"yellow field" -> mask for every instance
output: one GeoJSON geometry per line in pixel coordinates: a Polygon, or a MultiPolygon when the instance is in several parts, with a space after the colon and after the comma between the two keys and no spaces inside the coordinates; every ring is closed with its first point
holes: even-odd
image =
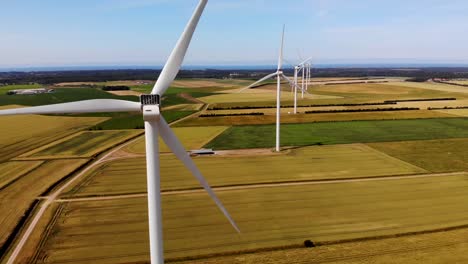
{"type": "Polygon", "coordinates": [[[202,109],[203,105],[204,104],[180,104],[176,105],[163,108],[163,111],[170,110],[187,111],[198,111],[202,109]]]}
{"type": "MultiPolygon", "coordinates": [[[[243,233],[237,234],[205,193],[169,194],[163,196],[165,255],[167,259],[265,248],[298,245],[308,238],[317,243],[326,243],[348,239],[355,239],[424,231],[468,224],[468,204],[461,202],[467,199],[468,175],[442,177],[326,184],[276,187],[223,191],[218,194],[239,225],[243,233]]],[[[134,263],[148,261],[147,214],[146,198],[131,198],[104,201],[79,201],[66,203],[46,242],[40,249],[41,263],[65,263],[71,261],[75,263],[114,263],[118,262],[134,263]]]]}
{"type": "Polygon", "coordinates": [[[427,82],[422,83],[414,82],[395,82],[397,83],[383,84],[384,85],[390,85],[395,86],[410,87],[424,89],[454,93],[459,93],[464,94],[468,93],[468,87],[457,86],[453,85],[437,83],[427,82]]]}
{"type": "Polygon", "coordinates": [[[4,161],[38,147],[52,142],[70,135],[106,120],[108,118],[96,117],[70,117],[29,115],[27,116],[8,116],[0,117],[0,122],[3,126],[0,126],[0,161],[4,161]]]}
{"type": "MultiPolygon", "coordinates": [[[[310,147],[292,150],[287,154],[278,155],[265,150],[263,154],[254,153],[239,157],[233,156],[196,157],[195,161],[212,186],[220,186],[244,184],[331,179],[369,177],[391,175],[398,175],[422,173],[427,171],[393,158],[364,145],[357,144],[351,145],[341,145],[310,147]]],[[[105,164],[91,173],[78,185],[69,189],[65,196],[83,196],[106,195],[128,193],[141,193],[146,191],[146,170],[144,157],[113,161],[105,164]],[[132,170],[132,178],[127,174],[130,169],[132,170]]],[[[171,155],[161,155],[161,184],[163,190],[168,190],[194,188],[199,188],[199,184],[175,157],[171,155]]]]}
{"type": "Polygon", "coordinates": [[[390,142],[380,143],[372,143],[368,145],[387,154],[433,172],[464,171],[468,170],[468,138],[461,138],[459,139],[429,140],[421,141],[390,142]]]}
{"type": "MultiPolygon", "coordinates": [[[[447,110],[436,110],[439,112],[453,115],[465,117],[468,117],[468,109],[449,109],[447,110]]],[[[468,107],[468,104],[467,105],[468,107]]]]}
{"type": "Polygon", "coordinates": [[[85,163],[87,160],[79,159],[81,160],[56,160],[46,162],[34,170],[19,178],[16,181],[0,191],[0,227],[0,247],[4,243],[15,227],[16,225],[23,215],[32,204],[34,200],[44,192],[51,186],[59,181],[85,163]]]}
{"type": "Polygon", "coordinates": [[[44,146],[24,154],[19,158],[24,159],[47,159],[70,158],[90,157],[98,153],[110,148],[134,137],[142,133],[141,131],[135,130],[115,130],[117,131],[108,130],[106,131],[85,131],[77,133],[71,136],[44,146]]]}
{"type": "MultiPolygon", "coordinates": [[[[177,128],[173,129],[178,138],[180,139],[186,149],[189,150],[198,149],[202,147],[214,138],[226,130],[229,127],[221,127],[214,126],[210,127],[191,127],[183,128],[185,127],[177,128]]],[[[135,142],[126,147],[125,150],[131,153],[140,154],[145,154],[145,140],[143,136],[135,142]]],[[[168,148],[161,139],[159,140],[160,146],[160,152],[171,152],[169,148],[168,148]]]]}
{"type": "Polygon", "coordinates": [[[26,173],[36,168],[43,163],[40,161],[23,162],[14,161],[12,162],[0,163],[0,190],[4,188],[7,185],[18,179],[20,177],[26,173]]]}
{"type": "MultiPolygon", "coordinates": [[[[249,92],[222,94],[198,98],[200,100],[207,103],[216,103],[239,102],[251,102],[276,101],[276,92],[260,89],[258,91],[252,90],[254,92],[249,92]]],[[[335,96],[306,94],[304,98],[307,99],[314,99],[318,100],[323,99],[334,99],[339,97],[335,96]]],[[[293,100],[294,96],[291,92],[282,92],[281,95],[282,100],[293,100]]]]}
{"type": "Polygon", "coordinates": [[[462,229],[458,230],[432,233],[418,235],[357,242],[322,246],[315,248],[302,248],[261,252],[253,254],[245,254],[241,256],[237,255],[198,260],[192,260],[184,262],[176,262],[182,264],[188,263],[195,264],[207,264],[230,263],[234,264],[253,263],[273,263],[277,264],[306,263],[312,264],[317,263],[360,264],[373,264],[378,263],[395,264],[406,263],[410,264],[425,263],[441,264],[448,263],[468,263],[468,257],[466,254],[468,247],[467,239],[468,235],[468,229],[462,229]]]}

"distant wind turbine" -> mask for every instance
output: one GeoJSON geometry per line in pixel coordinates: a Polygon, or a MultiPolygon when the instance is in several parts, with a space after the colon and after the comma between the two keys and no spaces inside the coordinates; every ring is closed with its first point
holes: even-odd
{"type": "Polygon", "coordinates": [[[278,65],[277,71],[273,73],[268,75],[252,84],[240,90],[240,92],[245,91],[243,90],[249,89],[257,85],[262,82],[274,77],[278,78],[277,79],[277,103],[276,124],[276,147],[275,149],[278,153],[280,150],[280,119],[281,103],[280,98],[281,100],[281,79],[285,79],[287,81],[293,86],[293,82],[283,73],[283,56],[284,40],[285,26],[283,26],[281,41],[281,45],[279,54],[278,65]]]}
{"type": "MultiPolygon", "coordinates": [[[[294,89],[294,114],[297,114],[297,97],[298,79],[298,75],[302,70],[302,88],[301,86],[302,100],[304,97],[304,93],[307,89],[307,87],[305,87],[304,80],[305,79],[310,77],[310,72],[308,64],[308,62],[313,58],[311,57],[303,61],[296,66],[294,68],[294,81],[293,85],[294,89]],[[306,75],[309,76],[309,77],[306,77],[306,75]]],[[[307,82],[308,84],[308,79],[307,82]]]]}
{"type": "Polygon", "coordinates": [[[164,263],[163,250],[160,180],[160,166],[158,134],[172,151],[192,173],[211,197],[235,229],[240,232],[236,224],[213,191],[179,141],[161,114],[161,97],[173,82],[180,69],[194,32],[208,0],[201,0],[198,5],[192,17],[166,63],[151,93],[140,97],[140,103],[128,101],[104,99],[90,100],[43,106],[4,110],[0,111],[0,115],[50,114],[98,113],[105,112],[137,112],[142,113],[145,124],[147,180],[149,227],[151,263],[156,264],[164,263]]]}

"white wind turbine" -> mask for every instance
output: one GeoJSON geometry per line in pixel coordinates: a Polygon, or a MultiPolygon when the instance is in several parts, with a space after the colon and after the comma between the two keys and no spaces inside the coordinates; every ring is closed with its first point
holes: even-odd
{"type": "Polygon", "coordinates": [[[120,100],[98,99],[43,106],[4,110],[0,111],[0,115],[48,114],[61,114],[115,112],[138,112],[142,113],[145,124],[147,180],[149,227],[151,263],[156,264],[164,263],[163,251],[162,222],[160,186],[160,168],[158,135],[162,138],[166,144],[192,173],[211,197],[235,229],[240,232],[236,224],[208,184],[182,145],[161,114],[160,105],[161,97],[173,81],[179,71],[194,32],[208,0],[201,0],[198,5],[192,17],[166,63],[150,95],[141,95],[140,103],[120,100]]]}
{"type": "Polygon", "coordinates": [[[281,101],[280,103],[281,95],[281,79],[285,79],[287,81],[292,85],[293,83],[283,72],[283,54],[284,40],[285,26],[283,26],[283,30],[282,34],[280,51],[279,53],[278,66],[277,71],[273,73],[268,75],[252,84],[240,90],[239,92],[249,89],[255,86],[260,83],[274,77],[278,78],[277,79],[277,103],[276,124],[276,147],[275,149],[278,153],[280,150],[280,121],[281,101]]]}
{"type": "MultiPolygon", "coordinates": [[[[311,57],[294,67],[294,85],[293,83],[294,91],[294,114],[297,114],[297,96],[298,80],[298,75],[302,70],[302,88],[301,86],[302,100],[304,97],[304,92],[309,88],[305,86],[304,79],[309,78],[310,76],[310,71],[308,62],[313,58],[311,57]],[[308,77],[305,76],[307,75],[308,77]]],[[[307,83],[308,85],[308,81],[307,79],[307,83]]]]}

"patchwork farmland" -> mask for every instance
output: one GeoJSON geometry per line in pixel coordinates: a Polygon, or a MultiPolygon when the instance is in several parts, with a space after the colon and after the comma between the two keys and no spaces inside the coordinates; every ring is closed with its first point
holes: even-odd
{"type": "MultiPolygon", "coordinates": [[[[180,79],[176,81],[163,100],[163,107],[170,111],[166,118],[172,121],[175,133],[189,151],[211,147],[216,154],[192,157],[243,232],[238,235],[201,187],[164,143],[160,140],[165,256],[169,263],[272,263],[317,263],[327,262],[348,263],[415,263],[421,259],[437,259],[441,262],[463,262],[468,222],[468,211],[465,204],[468,173],[468,120],[463,109],[449,109],[467,106],[468,96],[462,87],[426,82],[417,84],[389,78],[387,83],[358,83],[325,85],[326,82],[345,82],[339,78],[313,80],[305,99],[299,99],[299,115],[292,114],[292,94],[285,90],[283,94],[281,153],[273,152],[275,132],[275,87],[269,84],[239,93],[251,80],[180,79]],[[390,107],[399,108],[408,107],[420,110],[378,111],[390,107]],[[373,111],[304,113],[310,111],[357,110],[373,111]],[[315,248],[304,248],[304,242],[310,240],[315,248]],[[264,115],[234,116],[260,112],[264,115]]],[[[43,116],[0,117],[1,122],[9,125],[0,127],[0,192],[1,202],[0,263],[147,263],[149,259],[145,156],[145,144],[139,116],[132,116],[125,113],[81,116],[43,116]],[[31,233],[26,229],[34,223],[31,233]]],[[[129,85],[134,92],[147,92],[153,85],[137,81],[60,84],[59,99],[64,100],[79,94],[85,97],[97,94],[103,98],[118,96],[103,91],[95,92],[88,85],[129,85]]],[[[31,105],[31,99],[16,98],[9,105],[31,105]]],[[[43,97],[45,103],[52,99],[43,97]]]]}

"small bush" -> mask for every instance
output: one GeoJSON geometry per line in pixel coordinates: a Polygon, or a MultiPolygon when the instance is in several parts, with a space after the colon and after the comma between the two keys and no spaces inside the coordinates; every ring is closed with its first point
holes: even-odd
{"type": "Polygon", "coordinates": [[[311,248],[315,247],[315,245],[313,241],[309,240],[305,240],[304,242],[304,246],[307,248],[311,248]]]}

